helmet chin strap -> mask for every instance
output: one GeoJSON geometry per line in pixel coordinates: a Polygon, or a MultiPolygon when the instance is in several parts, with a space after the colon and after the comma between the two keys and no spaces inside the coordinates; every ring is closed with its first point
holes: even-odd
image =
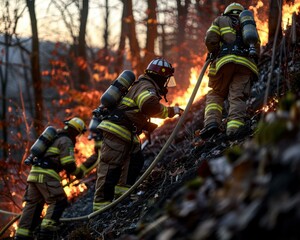
{"type": "Polygon", "coordinates": [[[165,87],[160,88],[160,95],[164,97],[165,101],[168,102],[166,95],[167,95],[168,91],[167,87],[163,86],[165,87]]]}

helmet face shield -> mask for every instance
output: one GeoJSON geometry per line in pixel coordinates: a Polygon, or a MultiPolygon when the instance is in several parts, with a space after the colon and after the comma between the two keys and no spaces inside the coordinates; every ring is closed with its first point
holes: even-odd
{"type": "Polygon", "coordinates": [[[170,76],[166,82],[166,87],[170,87],[168,88],[172,87],[175,87],[176,85],[176,81],[174,76],[170,76]]]}

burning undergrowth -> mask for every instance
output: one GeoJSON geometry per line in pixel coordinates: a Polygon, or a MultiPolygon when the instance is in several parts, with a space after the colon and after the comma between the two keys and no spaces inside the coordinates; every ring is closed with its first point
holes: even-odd
{"type": "MultiPolygon", "coordinates": [[[[134,198],[125,200],[115,207],[87,221],[79,221],[65,222],[62,234],[69,239],[223,239],[252,239],[258,237],[280,239],[297,239],[300,235],[298,226],[300,221],[299,210],[299,155],[300,129],[299,122],[300,112],[299,93],[300,49],[299,41],[293,42],[291,36],[300,36],[298,24],[299,19],[292,24],[297,24],[296,30],[288,29],[285,37],[278,42],[278,49],[272,66],[271,46],[267,45],[262,54],[259,66],[260,70],[260,77],[254,85],[252,91],[252,97],[249,103],[249,119],[247,123],[250,127],[240,140],[234,142],[228,141],[222,133],[204,143],[194,134],[196,130],[202,128],[204,104],[205,98],[198,100],[192,107],[184,124],[163,158],[135,192],[134,198]],[[268,102],[264,105],[266,97],[265,91],[268,87],[270,68],[275,73],[269,84],[268,102]]],[[[175,127],[177,119],[167,121],[153,133],[151,141],[143,151],[146,159],[145,169],[149,166],[164,144],[175,127]]],[[[65,212],[64,217],[85,216],[91,212],[95,177],[92,173],[87,181],[88,191],[65,212]]]]}

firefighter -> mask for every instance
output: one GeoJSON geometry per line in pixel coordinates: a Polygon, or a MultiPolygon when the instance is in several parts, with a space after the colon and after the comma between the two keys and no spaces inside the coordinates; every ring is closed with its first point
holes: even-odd
{"type": "Polygon", "coordinates": [[[141,148],[138,136],[144,130],[151,132],[154,127],[148,120],[152,117],[165,119],[169,117],[172,118],[177,114],[181,114],[183,110],[176,106],[172,107],[167,107],[160,103],[163,96],[166,99],[168,88],[176,85],[175,79],[173,75],[174,69],[169,62],[162,58],[156,58],[151,61],[145,71],[132,86],[112,113],[108,119],[101,121],[98,128],[102,130],[104,139],[102,143],[100,163],[97,169],[97,179],[95,189],[93,208],[94,211],[101,209],[113,201],[115,188],[116,184],[126,185],[131,153],[138,153],[141,148]]]}
{"type": "MultiPolygon", "coordinates": [[[[135,153],[131,153],[128,174],[127,179],[125,184],[123,183],[118,184],[115,188],[115,198],[119,197],[127,191],[130,187],[132,185],[135,183],[143,167],[144,163],[144,157],[141,149],[135,153]]],[[[94,168],[98,165],[99,155],[100,154],[101,156],[101,148],[103,140],[103,135],[102,131],[98,128],[97,127],[100,122],[100,121],[93,117],[93,118],[90,123],[89,128],[90,133],[88,137],[89,140],[93,139],[94,141],[94,153],[89,157],[87,159],[82,165],[83,170],[84,169],[85,173],[88,173],[94,168]]]]}
{"type": "MultiPolygon", "coordinates": [[[[249,13],[250,11],[244,9],[242,5],[238,3],[232,3],[226,7],[223,14],[215,19],[206,34],[205,43],[212,61],[210,65],[208,76],[209,76],[209,85],[212,89],[208,93],[206,97],[206,104],[204,116],[204,127],[200,132],[201,139],[207,139],[220,132],[220,125],[222,120],[223,102],[228,99],[229,106],[226,129],[226,134],[229,139],[235,140],[241,131],[245,126],[245,121],[247,117],[246,107],[246,102],[250,94],[251,82],[256,79],[258,75],[257,60],[259,55],[260,43],[256,28],[254,28],[254,50],[249,51],[249,48],[243,39],[242,27],[240,23],[239,14],[244,10],[249,13]]],[[[254,18],[251,27],[255,26],[254,18]]],[[[244,33],[249,34],[249,32],[244,33]]]]}
{"type": "Polygon", "coordinates": [[[44,155],[34,162],[31,168],[27,181],[28,185],[24,196],[25,206],[16,231],[15,239],[20,240],[34,239],[34,231],[39,229],[36,227],[40,226],[38,234],[38,239],[53,239],[54,234],[59,228],[59,220],[64,210],[68,205],[67,197],[61,184],[61,179],[59,173],[63,170],[79,179],[83,177],[84,173],[82,167],[77,167],[74,157],[74,148],[77,136],[83,134],[86,130],[84,121],[79,118],[75,117],[65,122],[65,127],[62,129],[57,129],[57,136],[53,142],[47,149],[44,155]],[[46,213],[43,219],[40,218],[45,202],[48,206],[46,213]]]}

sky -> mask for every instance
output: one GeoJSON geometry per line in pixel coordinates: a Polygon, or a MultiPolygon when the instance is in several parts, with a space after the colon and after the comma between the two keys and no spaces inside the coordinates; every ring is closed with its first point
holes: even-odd
{"type": "MultiPolygon", "coordinates": [[[[55,7],[51,0],[35,0],[36,11],[36,15],[38,23],[39,38],[41,39],[53,41],[72,41],[70,34],[65,24],[62,20],[61,14],[55,7]]],[[[104,8],[98,5],[104,6],[105,0],[90,0],[87,30],[87,41],[90,46],[103,47],[104,12],[104,8]]],[[[118,41],[117,37],[120,30],[120,21],[122,14],[123,4],[118,0],[109,0],[110,10],[111,10],[109,22],[110,36],[110,41],[113,43],[118,41]]],[[[30,18],[26,7],[23,15],[18,24],[17,32],[22,36],[27,36],[31,34],[30,18]]],[[[75,25],[79,24],[77,11],[75,7],[71,9],[75,25]]],[[[21,1],[10,1],[10,4],[16,4],[21,1]]]]}

